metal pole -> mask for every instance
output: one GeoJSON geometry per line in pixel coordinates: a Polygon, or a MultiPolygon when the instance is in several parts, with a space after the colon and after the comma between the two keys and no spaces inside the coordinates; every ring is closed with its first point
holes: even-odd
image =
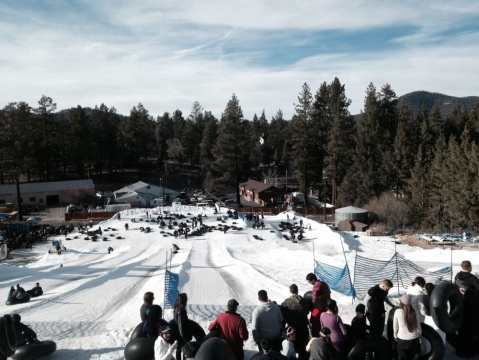
{"type": "Polygon", "coordinates": [[[394,241],[394,254],[396,262],[396,268],[397,282],[397,286],[398,296],[400,295],[399,286],[399,268],[398,264],[397,249],[397,245],[395,239],[394,241]]]}
{"type": "Polygon", "coordinates": [[[313,273],[315,273],[315,265],[316,267],[315,260],[315,239],[317,238],[313,238],[313,273]]]}
{"type": "Polygon", "coordinates": [[[451,282],[453,282],[453,248],[451,244],[450,249],[450,274],[451,282]]]}

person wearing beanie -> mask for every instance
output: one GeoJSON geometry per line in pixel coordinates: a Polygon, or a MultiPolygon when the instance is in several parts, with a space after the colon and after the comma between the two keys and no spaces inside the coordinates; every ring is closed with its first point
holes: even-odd
{"type": "Polygon", "coordinates": [[[214,331],[218,331],[221,336],[230,346],[237,360],[243,360],[244,356],[243,346],[245,341],[250,337],[247,329],[246,322],[237,312],[239,304],[235,299],[230,299],[227,303],[227,311],[221,314],[209,325],[208,329],[210,332],[214,331]]]}
{"type": "Polygon", "coordinates": [[[418,317],[420,322],[423,323],[427,314],[427,308],[425,302],[427,298],[427,293],[425,288],[426,282],[424,278],[420,276],[417,276],[411,286],[407,289],[407,293],[410,297],[411,305],[414,309],[418,317]]]}
{"type": "Polygon", "coordinates": [[[417,315],[411,304],[411,300],[409,295],[405,294],[400,297],[400,307],[394,312],[393,327],[393,332],[397,345],[398,360],[408,360],[413,359],[420,354],[421,348],[420,344],[421,330],[421,324],[417,315]]]}
{"type": "Polygon", "coordinates": [[[176,360],[175,354],[177,350],[178,344],[178,340],[175,335],[173,328],[167,325],[160,330],[160,335],[157,339],[154,344],[154,348],[155,360],[176,360]]]}

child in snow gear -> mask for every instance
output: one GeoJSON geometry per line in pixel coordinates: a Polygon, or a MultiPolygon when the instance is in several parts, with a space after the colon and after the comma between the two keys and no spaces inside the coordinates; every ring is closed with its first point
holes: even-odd
{"type": "Polygon", "coordinates": [[[358,304],[355,309],[356,315],[352,320],[351,327],[349,331],[350,345],[354,345],[357,341],[366,339],[367,333],[367,329],[366,318],[365,314],[366,308],[364,304],[358,304]]]}
{"type": "Polygon", "coordinates": [[[141,321],[145,322],[147,318],[149,310],[153,304],[154,299],[154,295],[153,292],[146,292],[144,295],[143,299],[143,303],[140,309],[140,313],[141,321]]]}
{"type": "Polygon", "coordinates": [[[170,326],[166,326],[160,331],[160,335],[155,342],[154,348],[155,360],[176,360],[175,354],[177,351],[178,341],[173,330],[170,326]]]}

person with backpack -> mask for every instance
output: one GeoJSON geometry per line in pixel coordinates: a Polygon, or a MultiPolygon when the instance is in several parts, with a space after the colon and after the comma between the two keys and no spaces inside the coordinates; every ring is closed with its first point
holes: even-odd
{"type": "Polygon", "coordinates": [[[393,321],[393,334],[397,344],[397,348],[398,360],[411,360],[416,358],[421,352],[420,340],[421,336],[421,324],[419,318],[411,304],[410,296],[403,294],[400,299],[400,307],[395,311],[393,321]]]}
{"type": "Polygon", "coordinates": [[[292,284],[290,287],[291,296],[286,299],[281,305],[282,312],[287,324],[295,330],[295,335],[294,346],[300,360],[308,360],[308,355],[305,349],[309,339],[309,331],[307,315],[307,311],[304,305],[304,300],[298,293],[298,288],[296,284],[292,284]]]}
{"type": "Polygon", "coordinates": [[[227,342],[234,353],[237,360],[244,360],[244,353],[243,348],[244,342],[248,340],[249,336],[245,320],[237,312],[239,304],[235,299],[230,299],[227,304],[227,311],[221,314],[208,326],[208,330],[211,332],[217,331],[223,339],[227,342]]]}
{"type": "Polygon", "coordinates": [[[271,345],[274,350],[279,351],[281,350],[282,334],[284,327],[284,320],[279,306],[275,303],[270,301],[265,290],[260,290],[258,293],[258,298],[260,305],[255,308],[252,315],[252,327],[253,337],[258,346],[260,352],[263,352],[262,343],[263,340],[267,340],[271,345]]]}

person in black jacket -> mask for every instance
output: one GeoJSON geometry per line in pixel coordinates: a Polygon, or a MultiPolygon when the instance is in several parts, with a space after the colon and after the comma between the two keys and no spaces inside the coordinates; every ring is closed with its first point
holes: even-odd
{"type": "Polygon", "coordinates": [[[455,278],[455,282],[458,287],[463,295],[468,291],[473,292],[479,292],[479,280],[472,272],[472,265],[470,261],[464,260],[461,264],[461,271],[456,274],[455,278]]]}
{"type": "Polygon", "coordinates": [[[18,314],[13,314],[12,317],[14,327],[15,331],[15,337],[16,347],[20,346],[34,343],[38,342],[37,336],[35,332],[30,328],[21,322],[21,316],[18,314]]]}
{"type": "Polygon", "coordinates": [[[381,337],[383,334],[385,322],[385,309],[384,302],[393,307],[394,306],[387,297],[389,291],[393,286],[392,282],[388,279],[384,279],[380,284],[374,286],[368,290],[369,299],[367,302],[367,311],[366,316],[369,321],[370,325],[370,332],[371,336],[376,337],[381,337]]]}
{"type": "Polygon", "coordinates": [[[479,341],[479,331],[476,324],[479,322],[479,311],[478,307],[479,301],[479,280],[476,276],[472,274],[472,266],[470,261],[466,260],[461,262],[461,270],[455,277],[455,283],[463,295],[464,303],[464,320],[461,328],[458,334],[459,343],[456,347],[457,354],[461,356],[468,357],[473,355],[477,346],[477,341],[479,341]]]}
{"type": "Polygon", "coordinates": [[[358,304],[355,311],[357,315],[353,319],[351,323],[351,327],[349,333],[351,341],[351,345],[353,345],[359,340],[364,340],[367,335],[367,328],[365,312],[366,309],[364,304],[358,304]]]}
{"type": "Polygon", "coordinates": [[[144,295],[143,299],[144,301],[140,309],[140,314],[141,320],[143,323],[147,320],[149,309],[153,306],[154,296],[153,292],[146,292],[144,295]]]}

